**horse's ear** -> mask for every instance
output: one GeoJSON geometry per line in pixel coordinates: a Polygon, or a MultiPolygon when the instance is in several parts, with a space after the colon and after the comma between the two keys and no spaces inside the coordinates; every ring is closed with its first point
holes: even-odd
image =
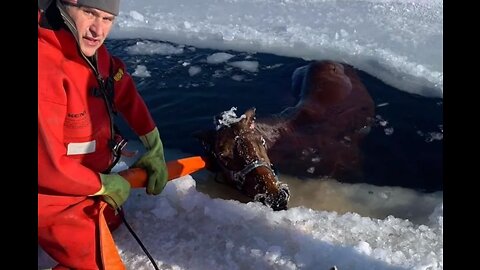
{"type": "Polygon", "coordinates": [[[291,87],[293,95],[295,98],[296,102],[301,101],[302,97],[304,94],[302,89],[306,88],[306,75],[308,68],[311,65],[306,65],[296,69],[293,73],[291,78],[292,82],[292,86],[291,87]]]}
{"type": "Polygon", "coordinates": [[[247,117],[248,118],[250,117],[251,118],[253,117],[254,119],[255,115],[256,109],[257,108],[253,107],[249,109],[245,112],[245,114],[247,117]]]}
{"type": "Polygon", "coordinates": [[[253,128],[253,124],[255,119],[255,113],[256,109],[257,108],[253,107],[249,109],[248,109],[245,113],[246,118],[242,120],[245,126],[249,127],[252,126],[253,128]]]}

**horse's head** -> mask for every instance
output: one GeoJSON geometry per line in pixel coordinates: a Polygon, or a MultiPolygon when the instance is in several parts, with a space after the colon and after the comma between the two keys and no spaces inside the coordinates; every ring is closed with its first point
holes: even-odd
{"type": "Polygon", "coordinates": [[[316,104],[324,106],[328,106],[337,104],[345,99],[352,91],[352,82],[345,72],[345,67],[340,63],[327,60],[322,61],[316,61],[311,63],[308,68],[306,76],[306,83],[304,91],[308,91],[302,94],[310,96],[308,98],[316,104]]]}
{"type": "Polygon", "coordinates": [[[232,108],[230,111],[226,111],[219,115],[215,116],[214,122],[216,126],[215,131],[198,136],[202,141],[207,150],[225,176],[227,183],[235,187],[247,196],[251,198],[255,201],[259,201],[275,210],[282,210],[286,209],[290,194],[288,186],[280,182],[267,155],[266,144],[264,139],[260,133],[255,127],[255,108],[250,109],[238,118],[235,113],[236,108],[232,108]]]}

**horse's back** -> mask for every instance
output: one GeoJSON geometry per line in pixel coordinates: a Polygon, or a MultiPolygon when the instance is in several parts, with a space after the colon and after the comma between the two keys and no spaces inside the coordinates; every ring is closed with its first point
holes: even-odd
{"type": "Polygon", "coordinates": [[[287,114],[283,114],[285,127],[280,137],[270,146],[269,153],[271,159],[282,171],[299,176],[318,176],[322,175],[343,178],[359,178],[361,174],[361,153],[359,148],[362,139],[368,132],[374,118],[374,103],[372,98],[353,67],[330,61],[323,62],[313,62],[308,65],[297,69],[292,76],[292,92],[300,98],[295,107],[290,107],[287,114]]]}

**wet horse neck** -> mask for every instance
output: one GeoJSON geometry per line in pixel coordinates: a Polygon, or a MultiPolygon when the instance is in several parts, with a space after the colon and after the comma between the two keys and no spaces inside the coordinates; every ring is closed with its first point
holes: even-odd
{"type": "Polygon", "coordinates": [[[317,106],[314,111],[311,111],[298,104],[294,107],[290,107],[286,109],[280,113],[270,117],[266,118],[257,119],[255,122],[255,127],[265,140],[268,148],[272,146],[279,140],[286,135],[291,135],[295,133],[298,119],[306,118],[302,120],[304,121],[309,118],[309,124],[320,121],[324,118],[318,116],[325,114],[326,110],[317,106]],[[316,117],[312,116],[313,113],[316,117]]]}
{"type": "Polygon", "coordinates": [[[267,147],[268,148],[275,144],[275,142],[281,138],[285,133],[289,133],[291,128],[287,123],[285,119],[279,116],[274,116],[269,118],[261,119],[256,120],[255,125],[256,130],[262,135],[265,140],[267,147]]]}

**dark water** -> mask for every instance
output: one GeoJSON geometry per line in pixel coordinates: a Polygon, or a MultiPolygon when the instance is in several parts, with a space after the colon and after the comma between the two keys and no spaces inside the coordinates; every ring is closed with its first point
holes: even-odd
{"type": "MultiPolygon", "coordinates": [[[[234,106],[238,108],[237,115],[252,107],[257,107],[257,117],[267,116],[279,112],[286,107],[295,104],[295,98],[291,92],[291,76],[295,69],[309,63],[303,59],[284,57],[270,54],[223,51],[236,56],[228,61],[259,61],[259,72],[244,71],[223,63],[215,65],[205,63],[206,57],[219,51],[185,46],[182,54],[129,55],[125,49],[135,44],[139,40],[110,40],[105,43],[113,54],[120,57],[126,62],[129,73],[133,73],[137,65],[144,65],[150,73],[151,77],[134,77],[138,88],[145,100],[159,128],[165,146],[193,154],[203,154],[200,143],[192,137],[192,132],[213,127],[213,116],[234,106]],[[188,75],[189,66],[201,67],[201,72],[193,76],[188,75]]],[[[376,104],[377,125],[373,128],[362,146],[365,157],[365,173],[369,184],[407,187],[426,192],[443,190],[443,147],[441,138],[443,126],[443,104],[441,98],[428,98],[404,92],[387,85],[366,73],[358,70],[359,74],[376,104]]],[[[133,138],[134,134],[120,121],[119,126],[127,136],[133,138]]]]}

